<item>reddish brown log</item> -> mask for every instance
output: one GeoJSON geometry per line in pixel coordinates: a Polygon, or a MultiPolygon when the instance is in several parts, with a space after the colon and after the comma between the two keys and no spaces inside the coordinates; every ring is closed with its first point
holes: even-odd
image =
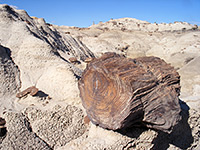
{"type": "Polygon", "coordinates": [[[88,117],[93,123],[105,128],[115,130],[125,128],[139,123],[151,128],[158,129],[163,131],[170,132],[180,119],[180,109],[178,96],[180,91],[180,77],[175,69],[161,59],[156,57],[143,57],[135,59],[129,59],[114,53],[106,53],[101,57],[96,59],[89,63],[84,71],[81,79],[79,83],[80,94],[84,108],[86,109],[88,117]]]}

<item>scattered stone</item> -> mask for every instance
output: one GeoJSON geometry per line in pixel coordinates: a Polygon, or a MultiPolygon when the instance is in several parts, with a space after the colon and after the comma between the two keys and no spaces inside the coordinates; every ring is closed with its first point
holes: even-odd
{"type": "Polygon", "coordinates": [[[85,116],[84,118],[84,122],[85,124],[89,124],[90,120],[88,116],[85,116]]]}
{"type": "Polygon", "coordinates": [[[52,98],[53,97],[47,96],[47,100],[51,100],[52,98]]]}
{"type": "Polygon", "coordinates": [[[71,57],[70,56],[69,61],[74,64],[79,63],[80,63],[77,59],[76,57],[71,57]]]}
{"type": "Polygon", "coordinates": [[[70,32],[65,32],[65,34],[70,34],[70,32]]]}
{"type": "Polygon", "coordinates": [[[33,16],[30,17],[33,19],[39,19],[37,17],[33,16]]]}
{"type": "Polygon", "coordinates": [[[30,96],[35,96],[38,92],[39,90],[34,86],[32,86],[28,88],[21,92],[17,93],[16,97],[19,98],[21,98],[27,95],[28,94],[32,95],[30,96]]]}
{"type": "Polygon", "coordinates": [[[85,61],[86,63],[90,63],[94,58],[86,58],[85,61]]]}

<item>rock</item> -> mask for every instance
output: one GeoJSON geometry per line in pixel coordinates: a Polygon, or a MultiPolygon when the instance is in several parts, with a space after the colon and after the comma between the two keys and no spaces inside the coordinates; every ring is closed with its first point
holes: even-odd
{"type": "Polygon", "coordinates": [[[76,57],[71,57],[70,56],[69,61],[74,64],[79,63],[80,63],[77,59],[76,57]]]}
{"type": "Polygon", "coordinates": [[[105,149],[112,150],[120,150],[125,149],[123,150],[134,149],[151,149],[153,146],[152,142],[155,137],[156,139],[157,134],[155,131],[149,130],[146,131],[138,128],[127,131],[130,135],[129,136],[118,133],[111,130],[105,130],[97,126],[93,125],[91,125],[91,127],[89,131],[81,137],[66,144],[65,146],[57,148],[56,150],[63,150],[67,149],[72,150],[78,149],[85,150],[101,150],[105,149]]]}
{"type": "Polygon", "coordinates": [[[12,93],[18,90],[20,86],[19,74],[19,70],[17,66],[13,61],[11,57],[11,53],[10,49],[5,47],[1,45],[0,46],[0,77],[1,75],[0,83],[1,91],[0,89],[0,94],[1,96],[9,93],[12,93]]]}
{"type": "Polygon", "coordinates": [[[135,124],[142,123],[148,127],[161,130],[165,132],[171,132],[173,128],[178,122],[180,119],[180,107],[178,98],[180,91],[180,76],[172,67],[159,58],[153,57],[144,57],[133,59],[128,59],[114,53],[107,53],[91,62],[84,71],[79,84],[80,94],[84,108],[86,109],[88,117],[93,123],[105,128],[115,130],[130,127],[135,124]]]}
{"type": "Polygon", "coordinates": [[[147,51],[145,52],[146,56],[155,56],[159,57],[163,59],[167,62],[172,64],[176,69],[179,69],[186,65],[189,61],[196,58],[200,56],[199,50],[200,50],[198,44],[199,46],[198,37],[200,36],[200,32],[196,31],[198,32],[187,32],[180,34],[177,33],[177,34],[168,33],[163,35],[164,36],[160,36],[159,44],[152,44],[151,48],[147,51]]]}
{"type": "Polygon", "coordinates": [[[180,97],[183,101],[187,102],[187,103],[191,108],[195,109],[200,112],[200,77],[200,69],[199,71],[200,65],[200,57],[199,57],[192,59],[192,60],[178,71],[181,76],[181,84],[182,88],[181,89],[181,93],[180,97]]]}
{"type": "Polygon", "coordinates": [[[84,116],[82,110],[74,106],[70,106],[70,105],[63,107],[57,105],[52,109],[44,111],[30,107],[25,109],[24,112],[31,124],[33,132],[34,132],[47,143],[53,148],[61,146],[63,146],[67,143],[79,137],[84,133],[86,129],[83,118],[84,116]]]}
{"type": "Polygon", "coordinates": [[[22,113],[6,112],[4,115],[4,117],[7,123],[7,132],[5,137],[0,139],[0,149],[13,149],[11,150],[18,149],[30,149],[47,150],[51,150],[52,148],[43,140],[39,137],[33,132],[32,131],[30,124],[28,121],[28,120],[22,113]]]}
{"type": "MultiPolygon", "coordinates": [[[[78,90],[75,73],[79,69],[72,64],[67,62],[68,58],[68,52],[72,56],[74,56],[79,59],[83,60],[88,57],[93,57],[93,53],[80,41],[78,39],[74,39],[71,35],[65,35],[59,32],[52,26],[47,25],[44,19],[40,18],[36,19],[31,18],[25,11],[14,9],[7,5],[0,5],[0,39],[1,45],[9,48],[13,62],[17,65],[20,71],[20,75],[21,85],[15,87],[18,89],[14,93],[20,89],[22,91],[31,85],[35,85],[39,89],[49,94],[54,98],[58,100],[67,100],[76,99],[78,102],[78,90]],[[72,93],[77,93],[72,96],[68,96],[72,93]],[[70,94],[65,92],[69,90],[70,94]],[[28,25],[25,21],[29,21],[28,25]],[[56,92],[60,90],[60,93],[56,92]]],[[[18,78],[17,74],[15,78],[18,78]]],[[[14,83],[12,86],[14,87],[14,83]]]]}
{"type": "Polygon", "coordinates": [[[49,66],[48,68],[37,81],[37,85],[36,83],[37,88],[38,88],[46,93],[47,93],[54,99],[58,101],[66,101],[69,103],[80,103],[81,101],[79,97],[79,92],[78,88],[77,79],[75,75],[81,75],[81,72],[76,71],[76,69],[75,69],[72,71],[67,64],[59,64],[56,66],[49,66]]]}
{"type": "Polygon", "coordinates": [[[20,87],[20,72],[18,67],[14,62],[11,57],[11,53],[10,49],[1,45],[0,46],[0,112],[5,108],[12,108],[14,104],[15,94],[19,89],[20,87]]]}
{"type": "Polygon", "coordinates": [[[84,61],[87,63],[89,63],[95,58],[86,58],[84,61]]]}

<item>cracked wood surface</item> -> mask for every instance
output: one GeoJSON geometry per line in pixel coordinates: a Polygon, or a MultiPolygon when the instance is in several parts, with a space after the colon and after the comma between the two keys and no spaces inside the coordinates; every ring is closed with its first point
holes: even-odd
{"type": "Polygon", "coordinates": [[[115,130],[125,128],[139,123],[148,127],[164,131],[165,132],[170,132],[180,119],[180,107],[178,98],[180,91],[180,77],[174,68],[161,59],[156,57],[142,57],[134,59],[129,59],[115,53],[105,53],[102,57],[95,59],[90,63],[87,66],[79,83],[80,94],[84,108],[86,109],[89,119],[95,124],[105,128],[115,130]]]}

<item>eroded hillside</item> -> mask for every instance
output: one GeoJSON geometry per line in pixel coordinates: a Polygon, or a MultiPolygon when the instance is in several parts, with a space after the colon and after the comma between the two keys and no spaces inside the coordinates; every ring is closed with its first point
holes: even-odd
{"type": "Polygon", "coordinates": [[[35,17],[30,17],[25,10],[18,10],[7,5],[0,5],[0,67],[1,71],[0,96],[0,107],[1,117],[5,118],[6,122],[6,135],[0,136],[0,149],[92,149],[177,149],[194,149],[200,146],[200,106],[200,74],[199,70],[200,66],[200,32],[198,26],[193,25],[186,23],[177,22],[172,24],[151,24],[147,22],[130,18],[126,18],[111,20],[105,23],[100,23],[87,28],[82,28],[62,26],[58,26],[46,23],[44,19],[35,17]],[[180,102],[182,109],[181,115],[182,119],[170,135],[150,129],[136,128],[132,128],[122,132],[115,132],[111,130],[106,130],[94,125],[87,119],[85,110],[82,106],[78,88],[78,81],[81,77],[81,73],[87,64],[87,59],[100,56],[106,52],[116,52],[130,58],[135,58],[141,56],[157,56],[172,64],[180,74],[181,78],[181,89],[180,102]],[[26,89],[32,86],[36,86],[39,90],[36,96],[27,95],[21,98],[16,97],[17,93],[26,89]]]}

